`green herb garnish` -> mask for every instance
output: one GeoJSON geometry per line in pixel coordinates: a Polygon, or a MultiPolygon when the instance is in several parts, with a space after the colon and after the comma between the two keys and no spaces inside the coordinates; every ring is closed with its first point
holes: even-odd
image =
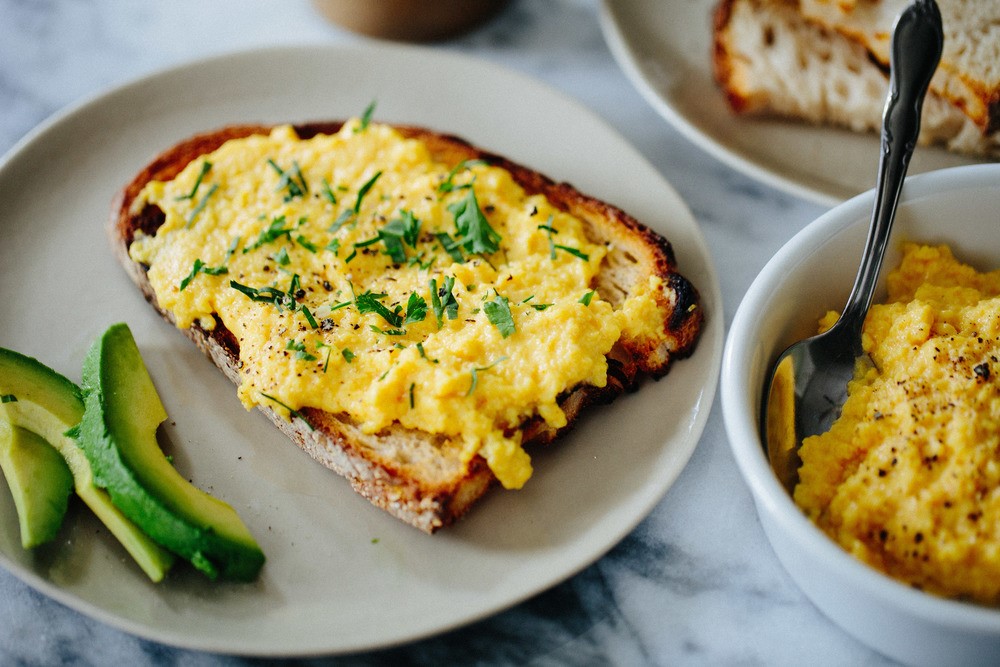
{"type": "Polygon", "coordinates": [[[0,396],[0,404],[2,404],[18,402],[18,398],[13,394],[4,394],[0,396]]]}
{"type": "Polygon", "coordinates": [[[379,327],[375,325],[369,325],[370,330],[374,331],[376,333],[384,335],[393,336],[402,336],[406,334],[406,331],[402,329],[388,329],[384,330],[379,327]]]}
{"type": "Polygon", "coordinates": [[[484,367],[473,367],[471,370],[471,381],[470,386],[466,394],[467,397],[472,394],[476,388],[478,383],[478,373],[486,371],[492,368],[507,358],[505,355],[484,367]]]}
{"type": "Polygon", "coordinates": [[[182,279],[179,285],[179,290],[182,292],[199,273],[204,273],[210,275],[220,275],[228,273],[227,267],[223,266],[212,267],[206,266],[204,262],[200,259],[195,259],[191,271],[186,277],[182,279]]]}
{"type": "Polygon", "coordinates": [[[400,217],[389,221],[379,232],[379,237],[385,245],[387,252],[396,264],[403,264],[406,260],[406,255],[403,243],[415,248],[418,241],[421,222],[409,210],[401,210],[400,217]]]}
{"type": "Polygon", "coordinates": [[[324,197],[332,204],[337,204],[337,199],[330,186],[326,178],[322,179],[322,185],[321,192],[324,197]]]}
{"type": "Polygon", "coordinates": [[[207,204],[209,198],[215,193],[218,188],[218,184],[213,184],[197,204],[188,216],[186,227],[189,228],[193,223],[197,215],[200,214],[207,204]]]}
{"type": "Polygon", "coordinates": [[[234,280],[230,280],[230,286],[245,295],[253,301],[270,303],[280,310],[284,308],[294,311],[296,305],[293,296],[273,287],[255,288],[241,284],[234,280]]]}
{"type": "Polygon", "coordinates": [[[396,312],[391,311],[379,301],[387,295],[385,294],[379,294],[368,291],[355,297],[355,304],[361,314],[371,313],[375,313],[380,316],[393,327],[400,327],[403,322],[403,318],[396,312]]]}
{"type": "Polygon", "coordinates": [[[471,183],[466,185],[456,186],[453,181],[454,178],[457,174],[474,166],[488,164],[486,160],[478,159],[465,160],[456,165],[448,174],[445,180],[438,187],[438,191],[444,193],[450,192],[454,190],[467,188],[471,187],[471,183]]]}
{"type": "Polygon", "coordinates": [[[411,383],[409,387],[409,404],[411,409],[413,409],[415,401],[414,400],[414,393],[415,383],[411,383]]]}
{"type": "Polygon", "coordinates": [[[301,246],[310,252],[315,254],[317,251],[317,246],[302,235],[298,234],[295,238],[295,241],[301,246]]]}
{"type": "Polygon", "coordinates": [[[314,361],[318,358],[311,354],[307,351],[304,343],[299,341],[289,339],[286,344],[286,350],[295,351],[294,359],[309,361],[314,361]]]}
{"type": "Polygon", "coordinates": [[[353,209],[353,213],[356,215],[359,213],[362,201],[382,174],[382,171],[378,171],[366,182],[362,186],[359,190],[353,209]]]}
{"type": "Polygon", "coordinates": [[[553,244],[553,248],[556,249],[562,250],[581,259],[585,261],[589,261],[589,255],[582,252],[578,249],[563,245],[557,244],[553,244]]]}
{"type": "Polygon", "coordinates": [[[491,254],[499,251],[499,243],[502,238],[490,225],[478,204],[474,190],[470,187],[467,191],[465,198],[448,206],[448,210],[454,215],[456,228],[457,241],[467,252],[485,254],[491,254]]]}
{"type": "Polygon", "coordinates": [[[403,326],[413,323],[422,321],[425,319],[427,311],[427,304],[424,298],[415,292],[413,292],[408,299],[405,318],[403,322],[403,326]]]}
{"type": "Polygon", "coordinates": [[[177,197],[176,200],[190,200],[194,198],[204,178],[212,167],[212,164],[206,160],[202,164],[201,169],[190,192],[188,194],[177,197]]]}
{"type": "Polygon", "coordinates": [[[595,290],[591,290],[584,294],[578,302],[586,306],[589,306],[593,297],[595,294],[595,290]]]}
{"type": "Polygon", "coordinates": [[[267,162],[278,174],[280,178],[276,190],[287,190],[284,200],[286,202],[297,197],[303,197],[309,190],[300,168],[297,162],[293,160],[293,167],[289,170],[283,170],[274,160],[269,158],[267,162]]]}
{"type": "Polygon", "coordinates": [[[242,253],[245,254],[266,244],[274,241],[284,236],[290,238],[290,235],[294,228],[285,226],[286,220],[284,215],[273,218],[268,227],[261,231],[256,240],[250,245],[243,248],[242,253]]]}
{"type": "Polygon", "coordinates": [[[308,426],[310,430],[314,430],[313,426],[305,418],[300,412],[291,408],[286,404],[274,397],[265,393],[261,392],[261,396],[272,401],[287,410],[292,417],[296,417],[303,421],[308,426]]]}
{"type": "Polygon", "coordinates": [[[460,263],[464,262],[464,256],[459,245],[450,235],[445,232],[440,232],[435,234],[435,236],[443,248],[449,255],[453,261],[460,263]]]}
{"type": "Polygon", "coordinates": [[[343,211],[338,217],[330,226],[327,231],[331,233],[336,233],[341,227],[352,219],[355,215],[354,211],[349,209],[343,211]]]}
{"type": "Polygon", "coordinates": [[[311,328],[315,329],[319,326],[315,318],[307,306],[301,305],[301,310],[305,318],[311,327],[311,328]]]}
{"type": "Polygon", "coordinates": [[[290,258],[287,251],[287,248],[283,246],[279,251],[272,256],[272,258],[275,262],[281,266],[286,266],[290,264],[290,258]]]}
{"type": "Polygon", "coordinates": [[[442,326],[444,314],[451,320],[457,319],[458,303],[454,296],[453,291],[455,279],[453,276],[446,276],[441,287],[439,288],[435,279],[431,279],[429,284],[431,299],[431,304],[437,320],[438,328],[442,326]]]}
{"type": "Polygon", "coordinates": [[[515,332],[515,326],[509,306],[507,298],[496,293],[494,299],[483,303],[483,309],[486,314],[488,319],[500,332],[503,338],[506,338],[515,332]]]}
{"type": "Polygon", "coordinates": [[[316,346],[317,350],[326,349],[327,351],[326,355],[322,369],[323,373],[327,372],[332,349],[329,345],[326,344],[322,341],[316,341],[316,346]]]}
{"type": "Polygon", "coordinates": [[[349,348],[345,348],[340,352],[347,363],[351,363],[356,357],[356,356],[349,348]]]}
{"type": "Polygon", "coordinates": [[[365,130],[369,127],[372,118],[377,104],[377,100],[372,100],[361,115],[359,124],[354,132],[359,133],[365,130]]]}

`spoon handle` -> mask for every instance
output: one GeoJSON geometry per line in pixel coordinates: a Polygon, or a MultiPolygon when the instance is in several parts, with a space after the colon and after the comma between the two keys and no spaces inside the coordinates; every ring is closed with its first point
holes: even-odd
{"type": "Polygon", "coordinates": [[[860,268],[841,320],[857,330],[848,332],[859,348],[861,327],[872,300],[878,276],[891,231],[894,214],[909,163],[919,135],[922,101],[941,56],[943,41],[941,14],[934,0],[914,0],[897,18],[891,45],[889,91],[884,109],[881,136],[881,150],[872,219],[860,268]]]}

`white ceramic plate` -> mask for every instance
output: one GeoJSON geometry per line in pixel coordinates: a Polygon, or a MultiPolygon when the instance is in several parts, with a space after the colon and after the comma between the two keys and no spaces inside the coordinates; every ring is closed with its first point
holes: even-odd
{"type": "Polygon", "coordinates": [[[3,565],[38,589],[72,607],[132,633],[178,646],[240,654],[298,655],[371,649],[427,636],[492,614],[567,578],[605,553],[652,509],[682,469],[698,441],[714,397],[721,355],[723,319],[717,282],[701,232],[678,195],[640,155],[595,115],[530,79],[481,62],[413,47],[382,46],[362,48],[308,47],[257,51],[215,58],[153,75],[70,109],[31,133],[0,164],[0,345],[34,355],[75,380],[90,342],[111,323],[125,320],[132,328],[170,415],[162,440],[181,470],[198,485],[233,504],[258,538],[269,560],[258,582],[248,585],[212,583],[182,565],[162,585],[151,585],[82,507],[73,512],[60,542],[33,555],[20,550],[10,495],[0,492],[0,555],[3,565]],[[585,419],[563,442],[535,456],[536,474],[522,492],[492,492],[464,521],[436,536],[427,536],[386,515],[355,495],[344,480],[308,459],[257,413],[243,410],[230,383],[186,339],[152,312],[112,258],[103,231],[114,193],[157,152],[194,133],[237,122],[272,122],[343,118],[360,113],[373,98],[378,101],[376,120],[424,125],[464,137],[622,207],[671,239],[685,274],[701,289],[709,322],[694,357],[675,364],[669,376],[585,419]]]}
{"type": "MultiPolygon", "coordinates": [[[[713,79],[711,68],[712,12],[718,0],[605,0],[601,17],[602,28],[611,51],[628,77],[653,108],[696,144],[730,166],[779,189],[821,204],[832,205],[870,189],[874,182],[880,143],[876,134],[860,135],[842,130],[816,127],[777,119],[737,118],[731,113],[713,79]]],[[[908,171],[912,174],[979,161],[935,148],[921,148],[914,156],[908,171]]]]}

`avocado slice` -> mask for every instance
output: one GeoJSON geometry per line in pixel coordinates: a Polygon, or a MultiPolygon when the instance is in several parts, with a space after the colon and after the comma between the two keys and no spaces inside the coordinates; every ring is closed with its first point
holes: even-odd
{"type": "Polygon", "coordinates": [[[93,468],[96,483],[107,490],[118,507],[161,545],[186,559],[211,578],[220,577],[242,581],[254,580],[264,562],[264,555],[250,532],[232,507],[195,487],[177,472],[157,444],[156,429],[167,416],[130,330],[124,323],[110,327],[95,343],[85,358],[83,373],[86,407],[80,431],[80,442],[93,468]]]}
{"type": "Polygon", "coordinates": [[[73,488],[73,477],[65,461],[55,448],[35,433],[11,424],[5,420],[0,420],[0,467],[6,479],[13,498],[18,517],[22,546],[27,550],[50,541],[55,538],[63,522],[68,506],[69,497],[73,488]]]}
{"type": "Polygon", "coordinates": [[[161,581],[173,562],[175,556],[158,545],[116,507],[107,492],[94,485],[91,467],[86,457],[74,438],[66,433],[79,424],[85,411],[79,388],[68,379],[35,359],[11,350],[0,348],[0,419],[33,432],[49,443],[62,455],[72,475],[76,493],[118,540],[152,581],[161,581]]]}

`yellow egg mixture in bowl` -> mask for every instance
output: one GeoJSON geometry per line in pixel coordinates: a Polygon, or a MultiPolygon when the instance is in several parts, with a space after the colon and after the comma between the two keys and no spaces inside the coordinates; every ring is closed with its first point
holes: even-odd
{"type": "Polygon", "coordinates": [[[777,355],[793,341],[813,335],[824,312],[841,310],[857,273],[873,203],[872,191],[836,207],[800,232],[774,256],[750,287],[733,320],[724,354],[721,393],[724,418],[734,456],[751,491],[768,540],[792,578],[824,613],[862,641],[896,659],[919,664],[950,664],[992,660],[1000,651],[1000,609],[996,608],[1000,475],[996,389],[1000,368],[994,357],[1000,329],[996,268],[1000,268],[1000,234],[997,227],[1000,205],[1000,165],[979,165],[911,177],[905,187],[879,286],[864,342],[874,365],[860,368],[841,422],[828,434],[809,442],[801,453],[804,462],[794,500],[772,470],[759,430],[765,380],[777,355]]]}
{"type": "MultiPolygon", "coordinates": [[[[804,440],[794,501],[829,535],[856,557],[908,584],[937,594],[989,604],[1000,603],[1000,314],[1000,271],[981,273],[957,259],[948,247],[911,244],[904,245],[902,261],[887,277],[887,299],[872,306],[865,323],[862,344],[871,361],[860,364],[841,415],[828,433],[804,440]]],[[[830,312],[821,325],[823,329],[831,327],[839,314],[830,312]]]]}

